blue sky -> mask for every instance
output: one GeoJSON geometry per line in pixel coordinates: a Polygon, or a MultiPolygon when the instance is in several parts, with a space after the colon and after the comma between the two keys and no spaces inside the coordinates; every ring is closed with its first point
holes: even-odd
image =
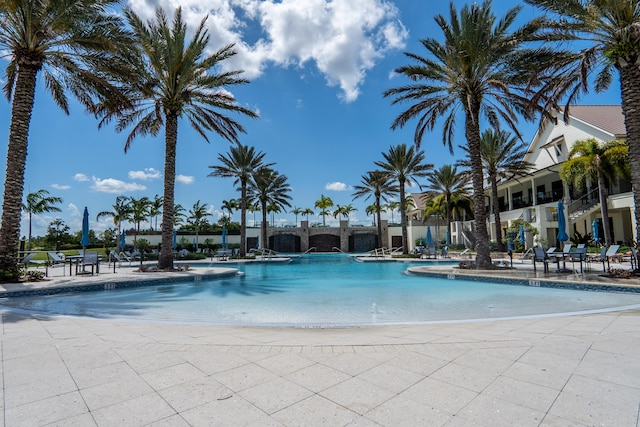
{"type": "MultiPolygon", "coordinates": [[[[448,14],[449,1],[383,0],[180,0],[189,25],[195,26],[208,10],[212,49],[233,41],[239,52],[228,65],[233,69],[243,69],[252,83],[233,90],[238,102],[258,112],[260,119],[239,118],[247,131],[240,141],[266,153],[266,161],[276,163],[275,168],[287,177],[292,189],[292,207],[312,208],[323,193],[339,205],[351,204],[357,209],[350,218],[351,223],[369,225],[373,222],[364,212],[372,200],[352,199],[353,188],[391,146],[403,143],[412,144],[415,123],[410,123],[404,130],[390,131],[390,124],[402,108],[390,106],[390,100],[382,97],[382,91],[406,83],[403,78],[393,74],[394,68],[410,63],[402,52],[426,53],[418,40],[428,37],[440,38],[440,32],[434,21],[436,14],[448,14]]],[[[57,217],[63,219],[73,232],[80,230],[83,207],[88,206],[93,230],[99,232],[114,225],[109,218],[96,222],[97,212],[111,209],[117,196],[150,197],[163,194],[164,137],[135,139],[127,155],[123,149],[127,133],[116,133],[111,126],[98,130],[96,121],[75,103],[69,116],[64,115],[52,102],[39,80],[31,126],[25,181],[25,194],[42,189],[62,198],[61,212],[34,217],[33,235],[45,235],[48,224],[57,217]]],[[[176,201],[188,209],[198,200],[207,205],[213,222],[219,218],[221,201],[239,197],[230,179],[207,177],[220,154],[229,152],[230,143],[212,134],[209,144],[189,129],[187,122],[180,122],[176,163],[178,176],[175,187],[176,201]]],[[[455,162],[460,150],[452,156],[442,143],[440,128],[424,138],[422,145],[428,161],[437,166],[455,162]]],[[[170,12],[176,3],[166,0],[132,0],[129,4],[143,17],[151,17],[158,4],[170,12]]],[[[619,104],[619,87],[617,81],[608,93],[587,95],[580,100],[584,104],[619,104]]],[[[0,104],[0,137],[7,141],[11,105],[4,99],[0,104]]],[[[536,130],[536,123],[520,122],[526,143],[530,141],[536,130]]],[[[276,215],[276,222],[294,224],[294,215],[284,212],[276,215]]],[[[493,5],[498,12],[514,5],[514,1],[494,0],[493,5]]],[[[456,129],[458,144],[464,144],[464,128],[456,129]]],[[[7,147],[1,147],[3,180],[7,147]]],[[[526,7],[520,16],[524,19],[532,16],[533,9],[526,7]]],[[[23,217],[22,235],[27,234],[26,222],[23,217]]],[[[322,222],[322,217],[311,217],[310,222],[322,222]]],[[[467,2],[455,1],[459,9],[467,2]]]]}

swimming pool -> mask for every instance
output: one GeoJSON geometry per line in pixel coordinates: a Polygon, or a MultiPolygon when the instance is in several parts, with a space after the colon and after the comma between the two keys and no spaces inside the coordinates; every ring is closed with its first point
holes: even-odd
{"type": "Polygon", "coordinates": [[[477,320],[599,311],[619,307],[640,306],[640,294],[607,293],[508,285],[461,280],[435,279],[402,274],[412,263],[395,262],[377,263],[359,263],[344,255],[308,255],[287,263],[250,263],[233,265],[245,275],[180,283],[173,283],[119,290],[7,299],[1,303],[4,307],[38,313],[95,317],[108,319],[231,325],[328,326],[373,325],[477,320]]]}

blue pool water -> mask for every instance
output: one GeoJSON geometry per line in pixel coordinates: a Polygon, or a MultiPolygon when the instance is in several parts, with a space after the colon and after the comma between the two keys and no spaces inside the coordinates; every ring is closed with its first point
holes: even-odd
{"type": "Polygon", "coordinates": [[[313,255],[301,257],[290,263],[251,263],[234,265],[245,275],[194,282],[175,283],[120,290],[10,299],[3,302],[3,306],[32,312],[116,319],[138,319],[148,321],[241,325],[321,326],[394,324],[504,318],[595,311],[640,304],[640,295],[540,288],[458,280],[436,279],[402,274],[412,264],[400,262],[359,263],[344,255],[313,255]]]}

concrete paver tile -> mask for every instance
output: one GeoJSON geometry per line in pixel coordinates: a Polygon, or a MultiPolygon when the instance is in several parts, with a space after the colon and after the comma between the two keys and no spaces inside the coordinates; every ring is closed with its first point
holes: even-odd
{"type": "Polygon", "coordinates": [[[426,378],[402,393],[401,396],[408,399],[419,403],[427,407],[431,407],[452,414],[456,414],[477,396],[478,393],[462,387],[437,380],[433,378],[426,378]]]}
{"type": "Polygon", "coordinates": [[[167,417],[160,420],[149,423],[144,427],[190,427],[190,425],[182,416],[178,415],[173,415],[168,417],[167,417]]]}
{"type": "Polygon", "coordinates": [[[352,411],[362,415],[387,400],[395,396],[395,393],[357,378],[353,378],[329,388],[319,393],[322,396],[352,411]]]}
{"type": "Polygon", "coordinates": [[[271,418],[266,414],[242,398],[238,395],[234,395],[228,399],[212,401],[208,403],[179,413],[190,426],[218,426],[222,427],[231,426],[263,426],[267,427],[276,426],[282,426],[282,424],[271,418]]]}
{"type": "Polygon", "coordinates": [[[246,365],[250,363],[249,361],[237,354],[233,353],[225,353],[213,351],[197,351],[195,352],[186,352],[183,354],[183,358],[197,368],[209,375],[211,375],[219,373],[246,365]]]}
{"type": "Polygon", "coordinates": [[[521,427],[534,426],[538,426],[544,417],[546,412],[536,410],[484,395],[479,395],[456,415],[461,418],[475,422],[481,425],[496,427],[510,427],[517,426],[521,427]]]}
{"type": "Polygon", "coordinates": [[[474,391],[479,392],[483,391],[489,384],[495,380],[497,376],[496,374],[456,364],[457,363],[449,363],[449,364],[440,369],[429,377],[432,378],[474,391]]]}
{"type": "Polygon", "coordinates": [[[153,389],[142,379],[137,376],[132,378],[126,378],[81,389],[80,392],[87,405],[91,411],[104,407],[152,393],[153,389]]]}
{"type": "Polygon", "coordinates": [[[491,396],[533,409],[547,412],[559,394],[559,390],[507,377],[499,377],[483,391],[484,395],[491,396]]]}
{"type": "Polygon", "coordinates": [[[553,388],[558,390],[562,389],[570,377],[572,373],[567,371],[562,371],[551,368],[543,367],[520,362],[516,362],[503,373],[503,376],[521,380],[527,382],[553,388]]]}
{"type": "Polygon", "coordinates": [[[288,407],[272,415],[275,420],[288,427],[327,426],[343,426],[359,418],[358,414],[343,407],[319,395],[315,395],[288,407]]]}
{"type": "Polygon", "coordinates": [[[345,373],[353,376],[357,375],[380,364],[380,362],[361,354],[354,354],[342,354],[321,362],[324,365],[345,373]]]}
{"type": "Polygon", "coordinates": [[[38,401],[32,402],[19,406],[5,409],[5,422],[7,426],[39,426],[53,423],[78,415],[89,412],[81,396],[78,392],[71,392],[38,401]]]}
{"type": "Polygon", "coordinates": [[[416,373],[424,376],[429,375],[446,365],[449,361],[415,352],[400,352],[388,363],[400,368],[409,370],[416,373]]]}
{"type": "Polygon", "coordinates": [[[424,377],[410,370],[400,368],[388,363],[375,367],[358,375],[357,378],[361,379],[368,382],[391,391],[397,394],[415,384],[424,377]]]}
{"type": "Polygon", "coordinates": [[[347,380],[352,377],[349,375],[324,365],[316,364],[297,371],[283,377],[310,390],[317,393],[330,387],[347,380]]]}
{"type": "Polygon", "coordinates": [[[181,364],[171,366],[143,374],[140,376],[152,386],[155,390],[159,390],[205,377],[207,375],[189,363],[183,363],[181,364]]]}
{"type": "Polygon", "coordinates": [[[175,386],[163,389],[158,392],[176,411],[182,412],[210,402],[228,398],[234,394],[231,390],[211,378],[200,378],[196,380],[176,385],[175,386]]]}
{"type": "Polygon", "coordinates": [[[282,376],[299,370],[305,368],[316,363],[298,354],[292,354],[288,353],[282,354],[282,353],[254,362],[258,365],[277,375],[282,376]]]}
{"type": "Polygon", "coordinates": [[[313,392],[301,386],[281,378],[277,378],[272,380],[244,390],[239,393],[242,397],[254,405],[268,414],[271,414],[307,398],[313,395],[313,392]]]}
{"type": "Polygon", "coordinates": [[[441,426],[448,421],[451,415],[438,409],[420,404],[400,396],[396,396],[373,409],[365,414],[366,417],[381,425],[390,427],[397,426],[441,426]]]}
{"type": "Polygon", "coordinates": [[[265,369],[254,364],[249,364],[241,367],[233,369],[211,376],[217,381],[234,391],[238,392],[253,386],[275,379],[277,376],[265,369]]]}
{"type": "Polygon", "coordinates": [[[51,426],[60,427],[98,427],[93,417],[90,413],[84,413],[79,415],[66,418],[62,420],[56,421],[50,424],[47,424],[47,427],[51,426]]]}
{"type": "Polygon", "coordinates": [[[111,426],[116,427],[145,425],[165,418],[175,414],[175,410],[168,405],[162,398],[155,394],[148,394],[132,399],[120,402],[116,404],[98,409],[92,412],[99,427],[106,427],[111,426]]]}

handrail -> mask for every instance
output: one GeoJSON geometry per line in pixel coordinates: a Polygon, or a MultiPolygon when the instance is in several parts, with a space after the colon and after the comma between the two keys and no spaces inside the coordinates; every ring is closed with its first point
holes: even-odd
{"type": "Polygon", "coordinates": [[[588,209],[593,206],[599,203],[598,188],[594,188],[579,198],[571,201],[569,204],[568,211],[569,215],[576,212],[581,209],[588,209]]]}
{"type": "Polygon", "coordinates": [[[345,252],[340,249],[341,248],[336,247],[332,247],[332,251],[336,251],[342,253],[343,253],[345,252]]]}
{"type": "Polygon", "coordinates": [[[305,251],[304,250],[304,254],[306,254],[312,251],[317,251],[317,248],[315,247],[311,247],[305,251]]]}

